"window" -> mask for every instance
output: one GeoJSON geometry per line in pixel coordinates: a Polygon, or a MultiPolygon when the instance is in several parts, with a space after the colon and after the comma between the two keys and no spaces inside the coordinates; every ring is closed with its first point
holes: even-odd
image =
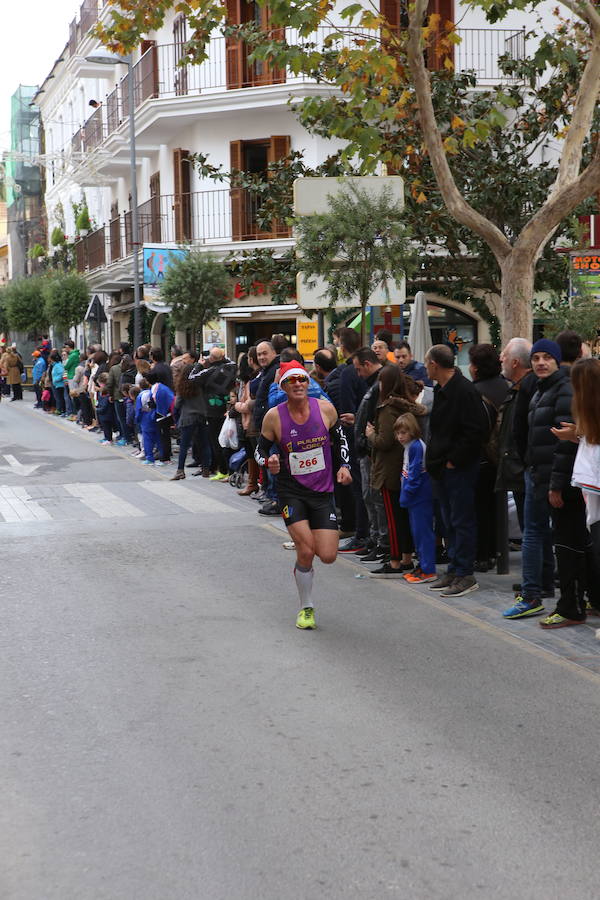
{"type": "MultiPolygon", "coordinates": [[[[407,6],[407,0],[380,0],[380,6],[381,12],[393,28],[404,28],[408,25],[407,6]]],[[[442,23],[449,21],[454,22],[454,0],[429,0],[428,15],[435,13],[440,15],[442,23]]],[[[426,52],[428,69],[437,70],[444,67],[444,58],[437,54],[435,45],[431,45],[426,52]]]]}
{"type": "MultiPolygon", "coordinates": [[[[230,148],[231,169],[252,173],[266,173],[270,164],[289,155],[291,143],[289,136],[273,136],[265,139],[249,141],[231,141],[230,148]]],[[[290,233],[289,227],[281,222],[273,222],[270,231],[261,230],[257,221],[257,216],[260,209],[260,199],[243,189],[235,188],[231,190],[232,230],[233,240],[256,239],[278,237],[288,237],[290,233]]]]}
{"type": "Polygon", "coordinates": [[[185,48],[187,41],[187,21],[185,15],[180,15],[175,20],[173,26],[174,60],[175,67],[174,80],[175,92],[177,96],[182,96],[188,93],[188,67],[179,65],[185,54],[185,48]]]}
{"type": "MultiPolygon", "coordinates": [[[[274,68],[261,61],[250,62],[248,58],[250,54],[243,41],[238,41],[233,38],[226,38],[226,73],[228,89],[233,89],[280,83],[285,83],[285,70],[274,68]]],[[[226,0],[227,17],[230,24],[244,24],[252,21],[265,32],[270,34],[274,39],[281,39],[284,34],[284,29],[272,28],[270,22],[270,12],[268,7],[260,5],[254,0],[226,0]]]]}

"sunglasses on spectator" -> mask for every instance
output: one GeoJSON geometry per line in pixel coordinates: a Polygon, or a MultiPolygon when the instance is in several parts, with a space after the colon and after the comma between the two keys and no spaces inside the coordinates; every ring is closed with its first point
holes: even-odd
{"type": "Polygon", "coordinates": [[[309,380],[308,376],[298,375],[291,375],[284,379],[284,383],[297,384],[308,384],[309,380]]]}

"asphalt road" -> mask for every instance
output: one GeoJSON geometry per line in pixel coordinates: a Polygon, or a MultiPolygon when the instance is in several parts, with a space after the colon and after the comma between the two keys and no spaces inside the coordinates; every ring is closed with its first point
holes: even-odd
{"type": "Polygon", "coordinates": [[[347,560],[316,570],[318,631],[297,632],[292,553],[282,548],[283,534],[275,524],[261,521],[253,501],[238,497],[229,486],[192,478],[171,484],[163,470],[149,471],[118,449],[100,447],[93,437],[21,404],[0,403],[0,545],[2,553],[2,623],[0,631],[0,897],[4,900],[288,900],[523,898],[598,898],[598,851],[600,678],[592,669],[600,660],[592,632],[580,638],[587,665],[534,640],[535,622],[511,631],[473,614],[483,595],[453,608],[423,587],[356,578],[359,568],[347,560]]]}

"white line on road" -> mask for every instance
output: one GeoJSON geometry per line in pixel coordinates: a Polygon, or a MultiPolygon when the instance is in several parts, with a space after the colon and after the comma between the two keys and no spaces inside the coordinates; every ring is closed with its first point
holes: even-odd
{"type": "Polygon", "coordinates": [[[50,514],[34,500],[30,496],[25,488],[19,487],[0,486],[0,513],[6,522],[22,522],[45,521],[51,520],[50,514]]]}
{"type": "Polygon", "coordinates": [[[143,517],[145,513],[133,505],[113,494],[101,485],[80,483],[64,485],[65,490],[70,494],[78,499],[101,518],[143,517]]]}
{"type": "Polygon", "coordinates": [[[191,512],[232,512],[231,507],[217,500],[183,487],[180,483],[174,484],[162,482],[148,482],[141,483],[142,487],[158,496],[191,512]]]}
{"type": "Polygon", "coordinates": [[[35,472],[39,468],[39,464],[34,464],[26,465],[21,463],[12,455],[4,455],[3,457],[10,466],[1,466],[0,469],[19,475],[27,477],[35,472]]]}

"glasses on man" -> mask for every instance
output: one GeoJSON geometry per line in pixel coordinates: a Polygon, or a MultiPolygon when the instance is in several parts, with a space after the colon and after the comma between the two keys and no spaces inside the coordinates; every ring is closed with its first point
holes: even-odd
{"type": "Polygon", "coordinates": [[[290,375],[285,379],[285,383],[294,384],[308,384],[309,380],[308,376],[296,375],[290,375]]]}

